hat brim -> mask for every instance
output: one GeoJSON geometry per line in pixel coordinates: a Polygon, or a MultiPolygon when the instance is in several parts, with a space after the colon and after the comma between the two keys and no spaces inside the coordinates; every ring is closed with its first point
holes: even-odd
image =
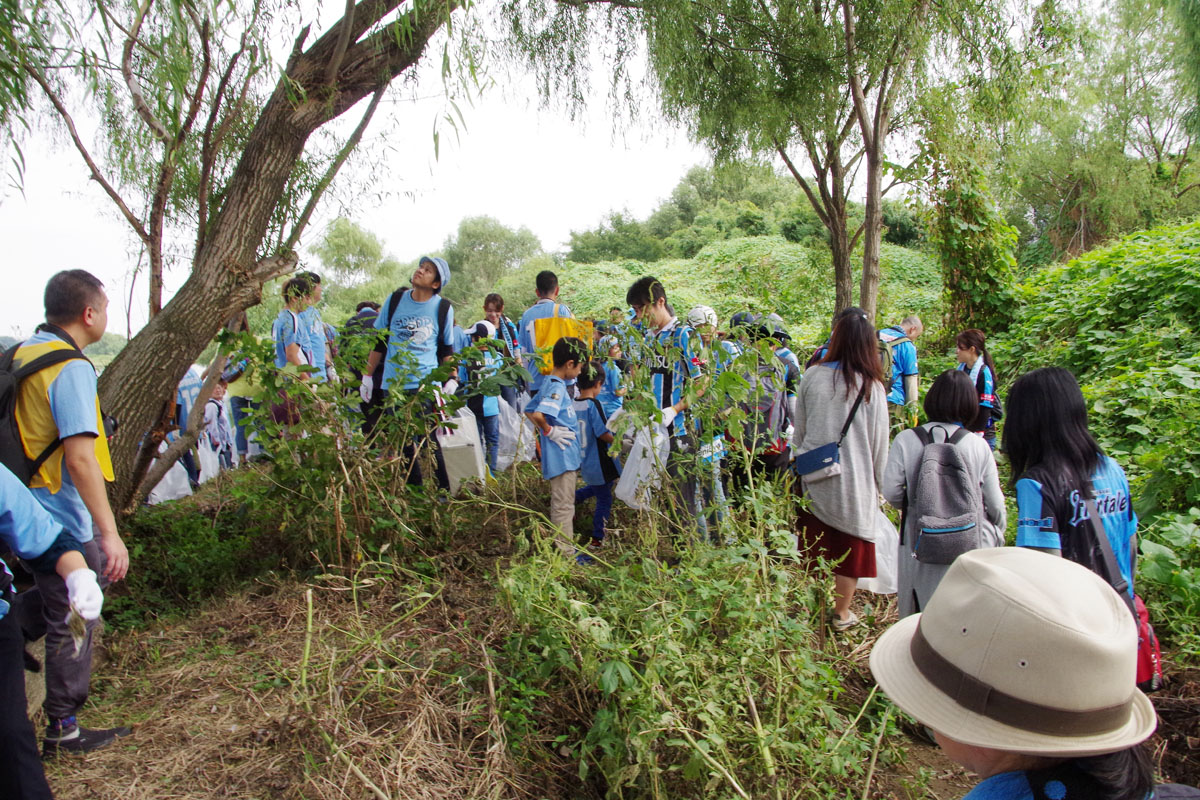
{"type": "Polygon", "coordinates": [[[1114,730],[1092,736],[1071,736],[1036,733],[1000,723],[962,707],[921,673],[911,656],[910,643],[916,631],[921,615],[917,614],[905,618],[894,625],[879,638],[870,655],[870,667],[880,687],[896,705],[922,723],[955,740],[970,745],[1033,755],[1082,757],[1118,751],[1142,742],[1154,732],[1157,722],[1153,705],[1145,694],[1135,688],[1129,718],[1125,724],[1114,730]]]}

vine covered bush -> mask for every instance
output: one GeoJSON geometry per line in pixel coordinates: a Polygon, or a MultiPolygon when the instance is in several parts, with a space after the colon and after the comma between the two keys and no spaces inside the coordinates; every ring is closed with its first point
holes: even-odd
{"type": "Polygon", "coordinates": [[[1200,416],[1200,220],[1132,235],[1111,246],[1089,252],[1067,264],[1045,269],[1018,287],[1012,327],[993,347],[1004,386],[1016,376],[1040,366],[1057,365],[1070,369],[1079,380],[1090,406],[1090,427],[1106,452],[1119,461],[1129,474],[1143,535],[1139,576],[1153,585],[1150,594],[1170,608],[1162,615],[1177,637],[1200,642],[1196,621],[1200,606],[1200,481],[1200,434],[1195,425],[1200,416]]]}

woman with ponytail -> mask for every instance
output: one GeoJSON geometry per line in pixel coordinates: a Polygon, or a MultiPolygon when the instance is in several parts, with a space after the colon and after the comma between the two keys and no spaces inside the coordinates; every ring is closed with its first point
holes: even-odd
{"type": "Polygon", "coordinates": [[[979,408],[976,417],[966,426],[969,430],[982,436],[994,452],[995,448],[995,421],[1002,417],[993,361],[986,348],[986,338],[983,331],[975,328],[963,330],[956,338],[956,353],[959,364],[956,369],[967,372],[979,396],[979,408]]]}

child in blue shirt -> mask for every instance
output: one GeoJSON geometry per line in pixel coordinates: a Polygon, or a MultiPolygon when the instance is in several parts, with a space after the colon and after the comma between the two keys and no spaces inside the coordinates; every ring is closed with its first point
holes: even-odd
{"type": "MultiPolygon", "coordinates": [[[[585,486],[575,492],[575,505],[594,497],[596,501],[590,547],[596,548],[601,545],[611,513],[614,483],[621,474],[620,464],[608,451],[615,437],[607,427],[607,416],[598,397],[603,381],[604,372],[596,362],[588,362],[583,368],[577,381],[578,395],[574,405],[579,421],[582,456],[581,472],[585,486]]],[[[581,554],[580,560],[588,558],[581,554]]]]}
{"type": "MultiPolygon", "coordinates": [[[[498,356],[490,350],[483,349],[480,358],[460,364],[458,372],[461,385],[467,389],[467,405],[475,417],[481,441],[485,447],[487,465],[494,474],[497,470],[499,435],[500,395],[486,395],[481,391],[479,383],[497,370],[500,365],[498,356]]],[[[495,338],[496,328],[487,320],[482,320],[467,330],[468,339],[472,344],[495,338]]]]}
{"type": "Polygon", "coordinates": [[[598,386],[598,399],[603,408],[604,414],[608,417],[614,414],[623,407],[624,397],[628,390],[621,386],[623,375],[620,365],[623,354],[619,342],[615,336],[609,335],[602,337],[599,343],[599,352],[607,354],[607,358],[602,363],[602,381],[598,386]]]}
{"type": "Polygon", "coordinates": [[[554,543],[565,553],[573,554],[575,550],[573,525],[576,479],[582,463],[582,452],[578,437],[578,418],[565,382],[578,378],[587,357],[587,344],[575,337],[564,337],[554,344],[552,352],[553,370],[545,378],[524,412],[540,434],[542,477],[550,483],[550,522],[561,531],[554,543]]]}

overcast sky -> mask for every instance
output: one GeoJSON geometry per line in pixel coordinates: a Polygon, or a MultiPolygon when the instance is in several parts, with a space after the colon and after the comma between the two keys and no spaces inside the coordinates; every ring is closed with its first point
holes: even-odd
{"type": "MultiPolygon", "coordinates": [[[[342,193],[324,205],[302,243],[301,258],[345,202],[350,217],[382,238],[391,254],[404,261],[440,247],[464,216],[491,215],[510,227],[529,226],[549,251],[562,249],[570,230],[593,227],[609,209],[627,208],[639,217],[648,214],[693,165],[709,162],[704,150],[690,143],[685,133],[655,119],[616,130],[601,90],[581,121],[570,121],[565,111],[539,110],[524,80],[496,78],[510,88],[491,88],[471,106],[461,105],[467,128],[458,136],[440,119],[446,108],[435,64],[426,64],[417,86],[428,93],[417,97],[403,88],[394,93],[373,121],[357,170],[381,176],[359,194],[342,193]],[[440,131],[440,153],[435,160],[433,132],[436,123],[440,131]]],[[[6,287],[0,294],[0,334],[27,336],[42,317],[42,293],[46,279],[58,269],[85,267],[106,282],[111,302],[109,331],[124,335],[131,274],[138,254],[131,235],[69,142],[41,132],[25,144],[24,194],[9,188],[0,201],[0,237],[6,249],[6,287]]],[[[133,287],[132,330],[145,324],[146,282],[143,274],[133,287]]],[[[164,276],[168,295],[187,278],[183,266],[164,276]]],[[[87,141],[94,141],[86,119],[77,119],[87,141]]],[[[354,109],[341,122],[348,129],[358,122],[354,109]]]]}

